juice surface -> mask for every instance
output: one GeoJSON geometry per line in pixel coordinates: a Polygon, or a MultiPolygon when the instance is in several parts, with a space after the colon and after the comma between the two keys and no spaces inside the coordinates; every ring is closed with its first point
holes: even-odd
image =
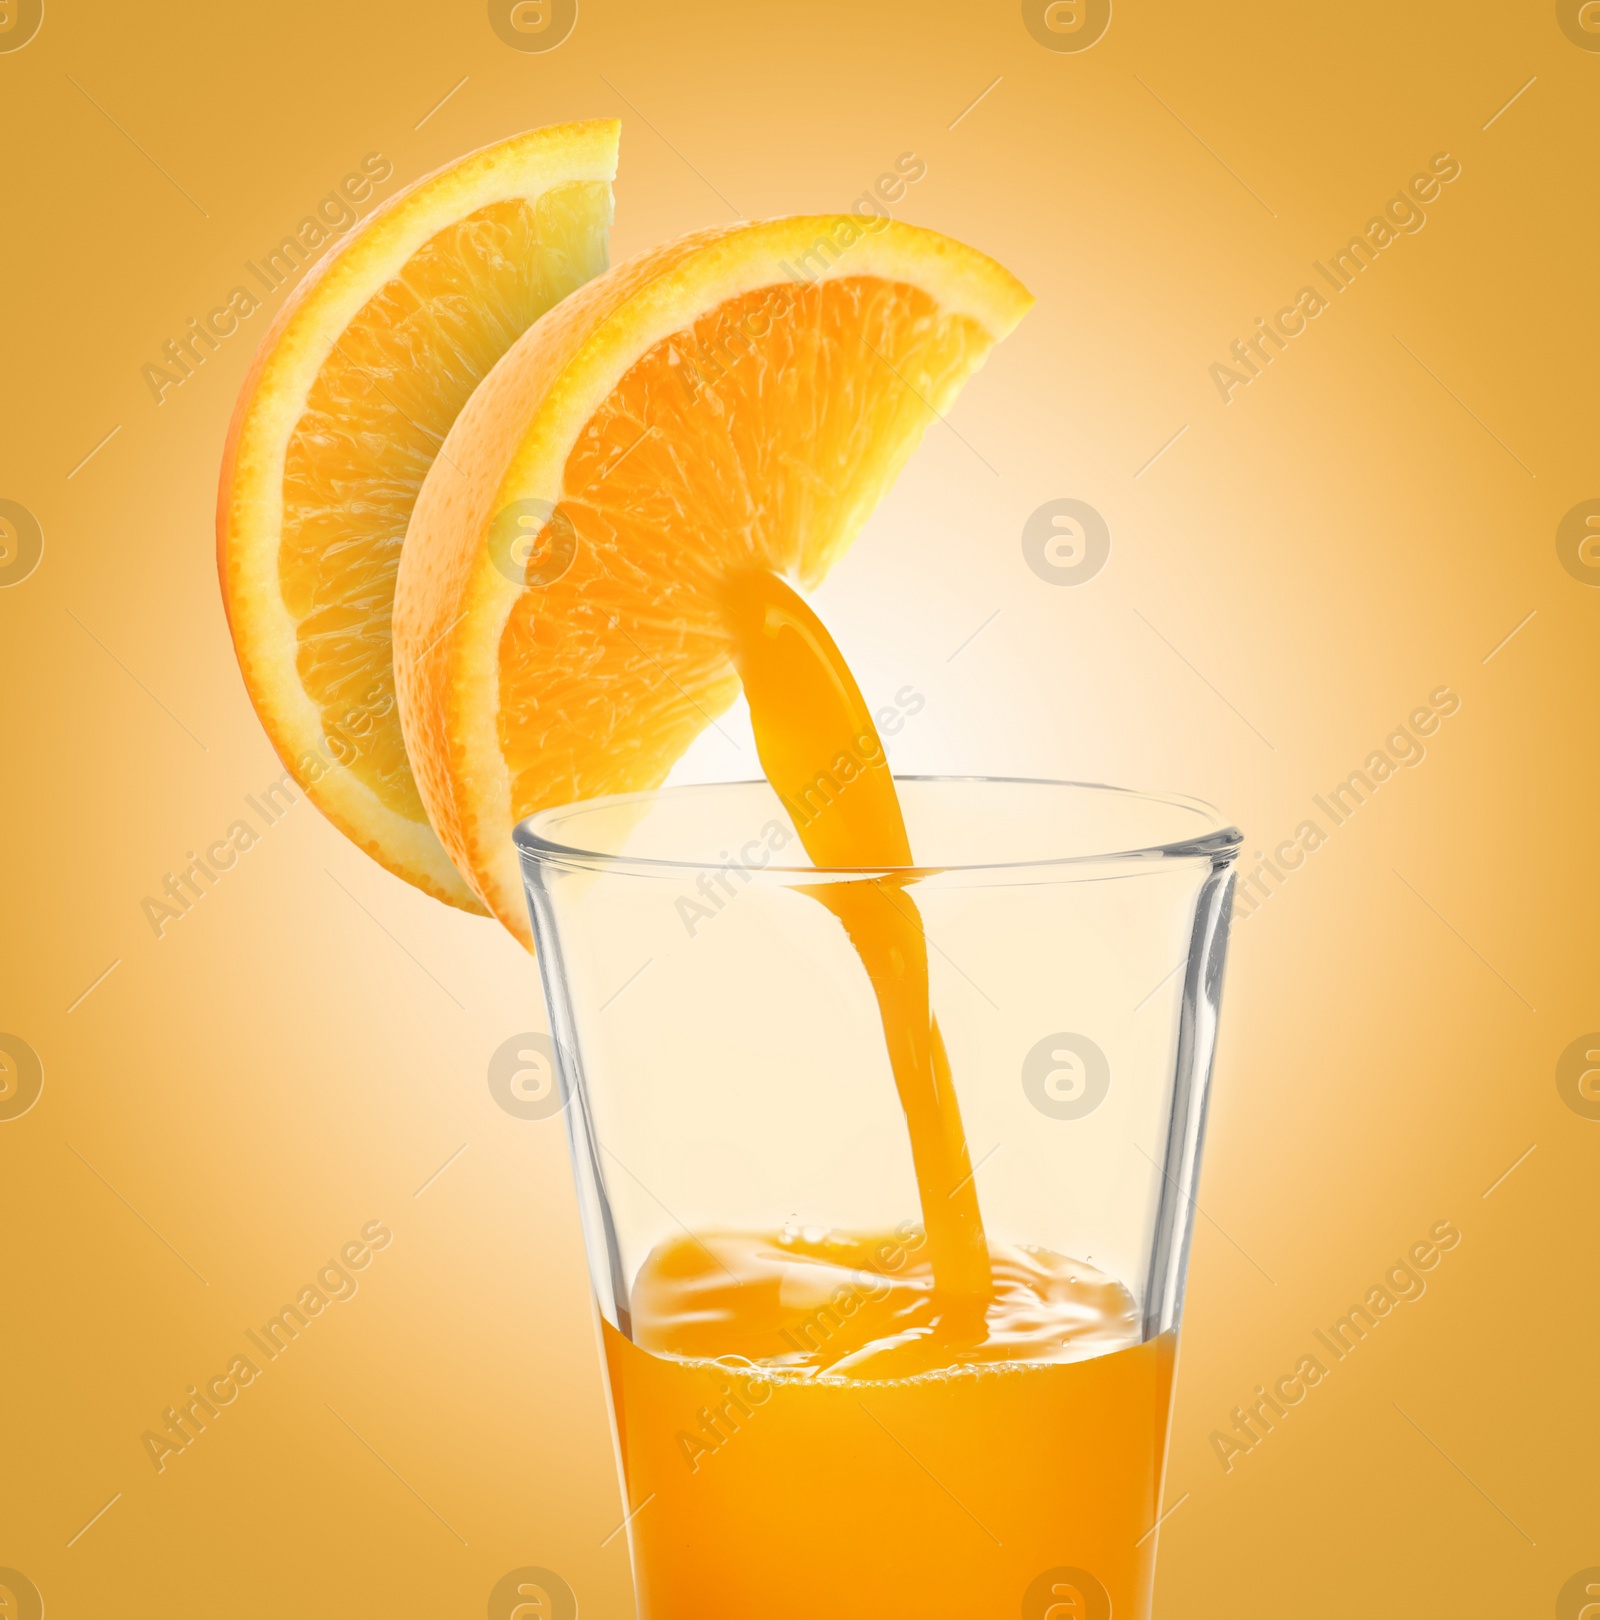
{"type": "Polygon", "coordinates": [[[817,884],[808,892],[840,921],[873,988],[911,1147],[922,1217],[889,1233],[861,1234],[792,1227],[776,1233],[702,1232],[663,1242],[645,1261],[629,1292],[631,1338],[603,1323],[639,1599],[644,1620],[883,1620],[957,1613],[983,1620],[1132,1620],[1147,1614],[1174,1351],[1171,1334],[1141,1343],[1138,1309],[1124,1286],[1090,1266],[1037,1248],[994,1243],[986,1236],[950,1065],[930,1004],[926,932],[903,870],[913,859],[892,777],[868,709],[835,644],[801,598],[772,574],[754,571],[729,583],[724,607],[764,769],[818,868],[862,870],[861,878],[817,884]],[[824,774],[843,789],[816,792],[824,774]]]}
{"type": "Polygon", "coordinates": [[[667,1240],[649,1254],[630,1291],[634,1343],[657,1354],[712,1359],[731,1357],[763,1367],[869,1379],[902,1379],[953,1367],[1041,1361],[1070,1362],[1135,1344],[1140,1336],[1137,1307],[1124,1287],[1092,1266],[1033,1247],[992,1244],[987,1261],[990,1293],[981,1329],[958,1341],[939,1336],[943,1304],[923,1230],[908,1221],[894,1232],[866,1235],[791,1226],[774,1235],[704,1231],[667,1240]]]}

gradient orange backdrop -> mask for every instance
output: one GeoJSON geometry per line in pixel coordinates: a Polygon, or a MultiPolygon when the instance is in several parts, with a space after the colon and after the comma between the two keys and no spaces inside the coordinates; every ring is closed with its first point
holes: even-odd
{"type": "Polygon", "coordinates": [[[0,1125],[0,1217],[5,1231],[0,1569],[21,1571],[52,1615],[483,1615],[497,1580],[521,1565],[559,1571],[588,1617],[631,1614],[624,1539],[562,1121],[513,1119],[485,1081],[493,1050],[544,1020],[533,964],[492,924],[442,908],[374,867],[301,800],[160,940],[140,904],[279,772],[235,671],[213,570],[215,476],[234,395],[275,301],[157,405],[140,372],[370,152],[393,161],[392,190],[464,151],[527,126],[608,113],[625,121],[612,258],[730,217],[843,209],[907,152],[927,165],[895,212],[982,246],[1030,285],[1040,304],[929,438],[820,601],[872,699],[912,683],[928,706],[890,746],[899,768],[1055,774],[1197,793],[1221,805],[1269,856],[1442,685],[1461,706],[1235,933],[1180,1368],[1155,1611],[1164,1619],[1578,1613],[1569,1581],[1600,1561],[1595,1107],[1557,1089],[1558,1059],[1600,1022],[1596,813],[1600,570],[1557,554],[1563,515],[1600,496],[1595,299],[1600,8],[1567,4],[1298,7],[1121,1],[1090,50],[1040,4],[582,4],[570,36],[547,53],[513,49],[478,3],[117,7],[52,0],[0,16],[0,122],[7,162],[3,424],[0,587],[5,928],[0,1030],[26,1043],[4,1071],[13,1100],[42,1060],[38,1102],[0,1125]],[[337,1303],[158,1475],[139,1438],[373,1221],[394,1233],[337,1303]],[[1211,1437],[1441,1220],[1463,1240],[1276,1431],[1225,1470],[1211,1437]],[[1062,496],[1093,505],[1112,534],[1107,566],[1067,589],[1034,575],[1020,545],[1028,515],[1062,496]],[[1342,293],[1317,272],[1440,153],[1461,171],[1342,293]],[[1330,305],[1225,404],[1209,369],[1309,284],[1330,305]]]}

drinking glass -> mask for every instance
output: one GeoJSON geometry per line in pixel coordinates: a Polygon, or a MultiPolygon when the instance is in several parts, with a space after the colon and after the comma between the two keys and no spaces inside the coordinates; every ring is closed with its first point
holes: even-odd
{"type": "Polygon", "coordinates": [[[900,871],[820,870],[806,863],[790,813],[764,781],[695,786],[593,800],[536,814],[516,829],[567,1122],[605,1355],[638,1602],[645,1620],[884,1620],[941,1613],[1028,1620],[1131,1620],[1148,1613],[1176,1346],[1240,834],[1201,802],[1062,781],[897,777],[916,867],[900,871]],[[828,1335],[923,1241],[919,1190],[873,987],[824,890],[890,879],[916,904],[927,939],[932,1008],[944,1040],[988,1241],[1074,1262],[1075,1283],[1122,1302],[1119,1326],[1035,1361],[938,1369],[900,1378],[794,1370],[787,1347],[828,1335]],[[787,1276],[763,1307],[788,1313],[769,1343],[720,1354],[712,1319],[695,1355],[652,1349],[635,1295],[654,1255],[729,1254],[738,1234],[884,1234],[849,1286],[818,1296],[787,1276]]]}

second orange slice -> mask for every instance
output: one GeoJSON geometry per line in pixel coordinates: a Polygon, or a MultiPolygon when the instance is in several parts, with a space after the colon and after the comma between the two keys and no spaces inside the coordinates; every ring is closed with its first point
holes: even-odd
{"type": "Polygon", "coordinates": [[[649,252],[595,279],[535,324],[500,361],[462,410],[420,492],[403,547],[393,618],[396,687],[407,753],[432,824],[468,884],[521,940],[531,940],[510,832],[520,818],[553,804],[654,786],[739,689],[719,605],[724,579],[760,567],[814,586],[849,545],[934,418],[1031,305],[1031,295],[995,261],[942,235],[893,222],[822,215],[700,233],[649,252]]]}

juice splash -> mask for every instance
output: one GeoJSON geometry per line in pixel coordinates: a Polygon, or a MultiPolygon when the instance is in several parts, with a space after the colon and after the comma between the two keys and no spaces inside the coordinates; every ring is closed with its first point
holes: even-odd
{"type": "Polygon", "coordinates": [[[642,1615],[650,1620],[880,1620],[950,1612],[993,1620],[1134,1620],[1147,1613],[1175,1341],[1170,1333],[1141,1343],[1137,1305],[1122,1284],[1078,1260],[987,1239],[948,1057],[930,1003],[927,936],[906,875],[913,857],[893,780],[867,706],[832,638],[799,596],[774,574],[751,571],[728,584],[724,607],[764,769],[816,867],[863,872],[809,890],[842,924],[874,990],[911,1148],[923,1219],[889,1233],[859,1234],[790,1227],[777,1234],[700,1232],[659,1244],[630,1288],[630,1337],[602,1324],[642,1615]],[[843,788],[817,795],[821,775],[843,788]]]}
{"type": "Polygon", "coordinates": [[[1034,1248],[994,1244],[989,1256],[990,1301],[983,1334],[958,1345],[937,1344],[938,1366],[915,1335],[927,1333],[945,1308],[923,1232],[908,1223],[894,1233],[864,1235],[790,1226],[777,1235],[702,1232],[663,1242],[649,1257],[631,1288],[633,1340],[647,1351],[689,1358],[739,1358],[772,1369],[812,1371],[877,1380],[931,1371],[1019,1362],[1066,1362],[1125,1347],[1139,1340],[1136,1305],[1121,1284],[1089,1265],[1034,1248]]]}

